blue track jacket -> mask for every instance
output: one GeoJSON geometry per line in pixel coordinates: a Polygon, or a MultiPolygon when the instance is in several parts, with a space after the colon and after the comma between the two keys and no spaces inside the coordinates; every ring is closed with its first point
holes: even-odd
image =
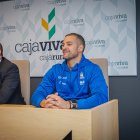
{"type": "Polygon", "coordinates": [[[44,99],[50,94],[54,94],[52,93],[57,92],[59,93],[57,94],[65,100],[67,100],[76,99],[78,104],[78,109],[88,109],[96,106],[106,102],[108,101],[108,89],[100,67],[87,59],[83,55],[81,60],[79,64],[76,64],[70,71],[65,61],[61,64],[57,64],[53,66],[52,67],[45,75],[40,84],[33,94],[32,97],[32,104],[38,107],[40,107],[40,102],[44,99]]]}

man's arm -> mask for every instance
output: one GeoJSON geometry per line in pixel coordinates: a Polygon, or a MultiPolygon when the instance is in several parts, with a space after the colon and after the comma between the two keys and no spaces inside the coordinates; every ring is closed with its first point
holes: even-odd
{"type": "Polygon", "coordinates": [[[12,64],[7,71],[6,75],[4,75],[4,78],[0,86],[0,104],[2,104],[7,103],[7,102],[12,95],[15,91],[18,86],[20,86],[19,84],[20,80],[19,75],[19,71],[16,65],[12,64]]]}
{"type": "Polygon", "coordinates": [[[89,94],[91,94],[88,98],[82,99],[77,100],[78,108],[79,109],[88,109],[94,107],[95,107],[108,101],[108,88],[105,81],[103,74],[100,68],[97,65],[96,70],[95,69],[93,73],[92,71],[90,82],[89,80],[89,88],[91,93],[89,94]]]}
{"type": "Polygon", "coordinates": [[[46,98],[48,95],[53,93],[55,89],[55,78],[53,72],[53,68],[51,69],[47,72],[39,85],[35,91],[32,96],[31,101],[34,106],[41,107],[40,105],[41,101],[46,100],[46,98]]]}

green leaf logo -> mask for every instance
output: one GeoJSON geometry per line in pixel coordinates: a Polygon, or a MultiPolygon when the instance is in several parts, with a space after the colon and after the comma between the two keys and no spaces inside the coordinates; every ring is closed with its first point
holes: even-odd
{"type": "Polygon", "coordinates": [[[49,13],[48,18],[48,22],[43,18],[42,17],[41,23],[44,28],[48,31],[48,35],[49,39],[50,40],[55,33],[56,29],[55,25],[52,25],[54,26],[50,28],[50,26],[49,25],[52,20],[55,16],[55,8],[49,13]]]}

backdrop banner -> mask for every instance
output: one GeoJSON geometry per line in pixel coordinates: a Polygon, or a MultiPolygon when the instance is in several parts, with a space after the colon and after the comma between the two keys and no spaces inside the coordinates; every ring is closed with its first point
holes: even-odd
{"type": "Polygon", "coordinates": [[[15,1],[0,2],[0,41],[4,48],[4,56],[11,60],[16,59],[25,59],[30,60],[30,75],[33,77],[39,77],[44,75],[52,65],[64,61],[61,49],[64,36],[69,33],[73,32],[81,34],[85,39],[86,43],[86,47],[84,53],[87,58],[107,58],[109,66],[109,76],[137,76],[137,65],[136,42],[136,13],[135,0],[13,0],[15,1]]]}

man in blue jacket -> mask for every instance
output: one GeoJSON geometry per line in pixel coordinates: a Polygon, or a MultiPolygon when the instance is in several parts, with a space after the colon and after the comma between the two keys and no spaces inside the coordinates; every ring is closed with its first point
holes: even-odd
{"type": "Polygon", "coordinates": [[[85,42],[84,38],[80,35],[75,33],[71,33],[67,35],[66,35],[63,41],[62,47],[63,57],[66,60],[61,64],[57,64],[53,66],[52,67],[45,75],[42,81],[38,87],[35,91],[32,96],[32,104],[38,107],[47,108],[69,109],[87,109],[92,108],[108,101],[108,89],[104,78],[101,70],[99,66],[91,62],[87,59],[84,57],[83,52],[85,48],[85,42]]]}

